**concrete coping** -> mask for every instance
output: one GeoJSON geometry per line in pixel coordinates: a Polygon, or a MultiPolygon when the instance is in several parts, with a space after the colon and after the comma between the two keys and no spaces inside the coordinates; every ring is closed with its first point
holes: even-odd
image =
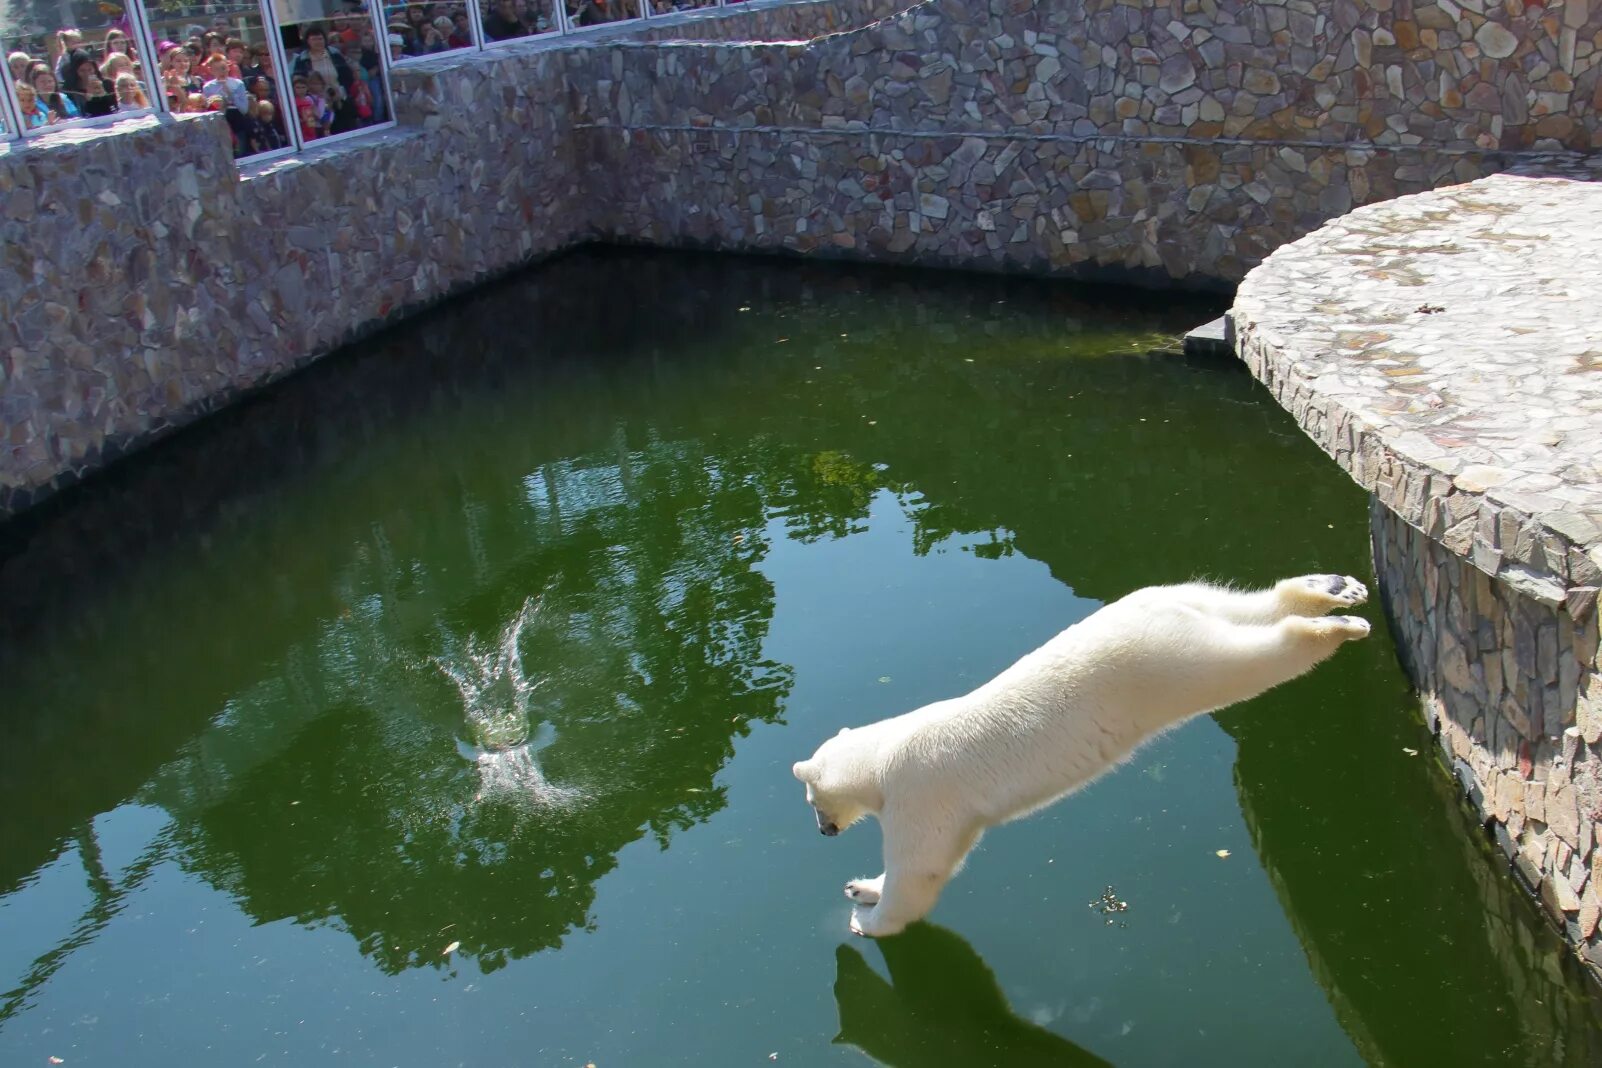
{"type": "Polygon", "coordinates": [[[1242,281],[1232,313],[1237,352],[1320,446],[1397,515],[1485,573],[1550,606],[1564,605],[1576,620],[1593,610],[1602,576],[1602,269],[1602,183],[1501,173],[1477,181],[1362,207],[1275,251],[1242,281]]]}

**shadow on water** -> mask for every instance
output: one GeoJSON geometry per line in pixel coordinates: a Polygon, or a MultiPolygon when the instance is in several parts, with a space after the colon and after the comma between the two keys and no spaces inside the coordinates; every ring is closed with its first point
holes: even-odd
{"type": "Polygon", "coordinates": [[[854,945],[837,947],[834,991],[841,1027],[835,1042],[854,1046],[889,1068],[1011,1068],[1024,1065],[1058,1068],[1110,1068],[1110,1063],[1054,1033],[1018,1016],[1010,1007],[991,970],[967,941],[947,928],[920,922],[899,936],[871,944],[882,957],[889,979],[878,974],[854,945]]]}
{"type": "MultiPolygon", "coordinates": [[[[444,941],[489,972],[595,927],[596,886],[631,841],[669,841],[727,805],[719,774],[754,724],[782,722],[793,670],[764,655],[776,594],[762,567],[778,539],[821,542],[861,531],[876,496],[900,501],[914,554],[964,533],[976,557],[1028,556],[1087,599],[1204,574],[1265,583],[1291,570],[1367,570],[1364,501],[1239,369],[1141,354],[1217,309],[1188,298],[1160,308],[1099,291],[1022,282],[602,252],[575,256],[364,345],[113,470],[0,534],[0,671],[9,697],[0,737],[0,901],[68,852],[81,858],[95,900],[72,939],[40,959],[0,1009],[0,1022],[24,1009],[69,952],[93,939],[162,858],[227,892],[254,921],[338,927],[386,974],[442,965],[444,941]],[[95,817],[130,799],[165,811],[171,823],[119,877],[96,871],[95,817]],[[650,293],[649,314],[619,314],[621,294],[650,293]]],[[[1441,778],[1393,756],[1421,740],[1388,646],[1376,640],[1353,668],[1287,692],[1278,708],[1218,717],[1237,744],[1236,786],[1257,849],[1315,974],[1355,1046],[1374,1063],[1597,1063],[1595,1010],[1497,866],[1474,848],[1441,778]]],[[[1104,1062],[1012,1013],[989,968],[958,935],[924,925],[878,946],[891,975],[882,980],[854,944],[836,954],[841,1039],[889,1065],[1104,1062]]]]}

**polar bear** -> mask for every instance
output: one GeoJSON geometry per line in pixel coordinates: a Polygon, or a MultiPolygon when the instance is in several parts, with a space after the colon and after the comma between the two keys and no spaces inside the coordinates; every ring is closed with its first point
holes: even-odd
{"type": "Polygon", "coordinates": [[[855,901],[850,931],[873,938],[892,935],[925,916],[986,829],[1027,815],[1082,787],[1122,761],[1144,742],[1193,716],[1246,700],[1306,672],[1333,654],[1340,644],[1369,635],[1368,621],[1323,613],[1364,603],[1368,590],[1350,576],[1310,575],[1282,580],[1270,589],[1249,592],[1203,583],[1144,588],[1095,611],[966,696],[940,701],[891,719],[841,731],[794,768],[823,835],[833,836],[868,815],[878,817],[883,835],[884,874],[847,883],[844,892],[855,901]]]}

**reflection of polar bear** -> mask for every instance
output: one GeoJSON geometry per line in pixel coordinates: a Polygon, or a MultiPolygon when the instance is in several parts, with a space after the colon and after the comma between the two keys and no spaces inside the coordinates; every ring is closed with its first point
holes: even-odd
{"type": "Polygon", "coordinates": [[[826,836],[870,814],[883,826],[885,873],[846,884],[846,895],[861,904],[850,920],[852,932],[872,936],[892,935],[929,912],[943,887],[986,828],[1026,815],[1079,788],[1125,758],[1141,743],[1192,716],[1245,700],[1311,669],[1344,642],[1367,636],[1370,625],[1361,618],[1320,614],[1364,602],[1368,591],[1350,577],[1315,575],[1283,580],[1270,590],[1245,593],[1202,584],[1145,588],[1097,611],[964,697],[938,702],[895,718],[841,732],[793,768],[826,836]]]}

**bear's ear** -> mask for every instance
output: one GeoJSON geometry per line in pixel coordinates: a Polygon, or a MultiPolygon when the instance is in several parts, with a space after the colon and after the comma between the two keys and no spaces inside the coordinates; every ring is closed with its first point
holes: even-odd
{"type": "Polygon", "coordinates": [[[810,784],[815,782],[817,773],[815,765],[810,761],[802,761],[794,764],[792,770],[794,777],[801,782],[810,784]]]}
{"type": "Polygon", "coordinates": [[[850,727],[842,727],[839,731],[835,737],[840,737],[850,733],[850,727]]]}

